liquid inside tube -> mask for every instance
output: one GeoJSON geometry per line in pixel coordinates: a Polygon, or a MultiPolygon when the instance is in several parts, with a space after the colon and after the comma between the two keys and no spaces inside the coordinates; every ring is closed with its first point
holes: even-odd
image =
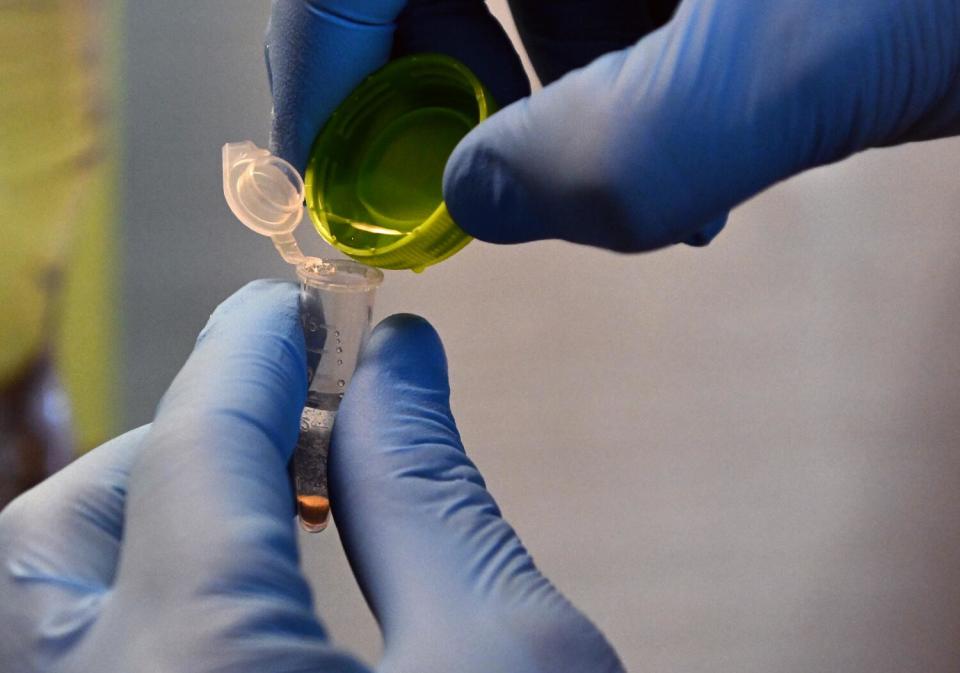
{"type": "Polygon", "coordinates": [[[321,394],[311,392],[301,416],[300,434],[294,456],[295,487],[298,513],[302,528],[308,532],[315,533],[323,530],[328,526],[330,509],[327,470],[327,464],[333,425],[340,400],[339,395],[321,394]]]}

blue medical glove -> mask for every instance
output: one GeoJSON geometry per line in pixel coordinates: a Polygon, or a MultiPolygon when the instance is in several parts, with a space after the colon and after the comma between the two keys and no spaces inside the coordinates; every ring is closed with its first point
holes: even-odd
{"type": "Polygon", "coordinates": [[[529,86],[519,60],[502,28],[490,14],[482,0],[288,0],[274,0],[266,38],[266,59],[274,105],[271,145],[273,152],[293,163],[302,173],[315,137],[335,108],[368,75],[383,65],[393,56],[425,52],[443,53],[459,59],[473,69],[486,84],[499,104],[504,105],[529,94],[529,86]]]}
{"type": "Polygon", "coordinates": [[[363,671],[363,667],[329,643],[313,611],[309,589],[299,569],[287,464],[295,442],[306,386],[304,344],[298,316],[296,288],[290,284],[262,282],[249,286],[219,307],[198,339],[195,350],[163,398],[151,426],[135,430],[95,450],[10,504],[0,515],[0,658],[4,672],[158,672],[363,671]]]}
{"type": "MultiPolygon", "coordinates": [[[[0,660],[3,670],[19,673],[128,673],[132,671],[261,673],[366,673],[367,668],[328,641],[299,568],[287,465],[295,443],[306,386],[304,342],[297,315],[296,287],[283,283],[258,282],[233,296],[215,312],[190,358],[162,400],[154,422],[100,447],[15,501],[0,514],[0,660]]],[[[462,451],[447,405],[447,385],[442,351],[434,332],[418,318],[395,318],[376,331],[337,420],[331,465],[337,520],[362,587],[384,629],[386,648],[381,670],[398,673],[618,671],[620,664],[599,633],[540,576],[462,451]]]]}
{"type": "Polygon", "coordinates": [[[344,399],[336,421],[330,458],[331,500],[338,527],[355,575],[383,631],[385,653],[381,670],[396,673],[611,673],[623,671],[619,660],[600,632],[541,575],[512,528],[505,522],[480,473],[466,455],[450,410],[446,361],[439,338],[429,324],[416,316],[393,316],[375,329],[344,399]]]}
{"type": "MultiPolygon", "coordinates": [[[[443,193],[456,221],[475,237],[501,243],[557,238],[625,251],[649,250],[687,239],[697,231],[702,243],[718,230],[728,209],[781,180],[812,167],[830,163],[867,148],[960,133],[960,3],[949,0],[684,0],[669,23],[628,49],[607,54],[493,116],[464,139],[447,164],[443,193]]],[[[554,11],[550,3],[510,0],[537,64],[545,67],[568,46],[578,49],[577,27],[534,18],[554,11]]],[[[592,3],[564,4],[587,15],[592,3]]],[[[614,37],[621,26],[610,25],[614,37]]]]}

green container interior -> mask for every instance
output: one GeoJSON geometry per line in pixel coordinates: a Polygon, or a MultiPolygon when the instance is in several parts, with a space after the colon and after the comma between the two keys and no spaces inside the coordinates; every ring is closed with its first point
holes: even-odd
{"type": "MultiPolygon", "coordinates": [[[[392,62],[366,79],[333,114],[314,144],[305,181],[310,215],[321,236],[346,253],[378,266],[376,255],[402,247],[419,226],[456,228],[443,206],[442,179],[446,161],[458,142],[491,112],[492,103],[486,91],[470,70],[450,57],[432,54],[412,56],[392,62]]],[[[453,251],[436,250],[438,260],[453,251]]]]}

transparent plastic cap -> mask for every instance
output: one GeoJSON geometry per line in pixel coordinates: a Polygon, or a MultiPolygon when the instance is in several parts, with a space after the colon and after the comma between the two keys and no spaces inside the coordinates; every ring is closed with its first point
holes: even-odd
{"type": "Polygon", "coordinates": [[[303,263],[305,259],[293,235],[303,216],[304,183],[296,169],[286,161],[257,146],[251,140],[225,144],[222,150],[223,178],[223,192],[228,205],[238,220],[254,232],[271,238],[284,260],[295,265],[303,263]]]}

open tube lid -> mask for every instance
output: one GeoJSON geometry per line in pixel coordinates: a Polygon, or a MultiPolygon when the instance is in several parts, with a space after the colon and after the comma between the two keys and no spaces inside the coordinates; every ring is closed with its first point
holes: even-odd
{"type": "Polygon", "coordinates": [[[270,238],[284,260],[291,264],[299,265],[306,261],[293,235],[303,216],[304,184],[298,172],[291,164],[249,141],[226,143],[222,149],[223,177],[223,188],[225,199],[237,219],[254,232],[270,238]]]}

